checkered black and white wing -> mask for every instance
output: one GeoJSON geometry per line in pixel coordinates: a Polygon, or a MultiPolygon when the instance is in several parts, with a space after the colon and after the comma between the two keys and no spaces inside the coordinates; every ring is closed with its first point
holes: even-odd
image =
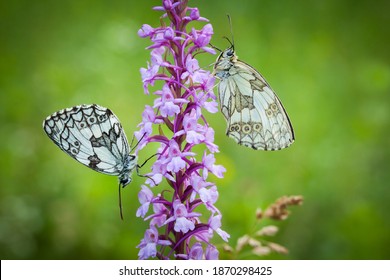
{"type": "Polygon", "coordinates": [[[137,156],[131,155],[127,138],[119,120],[111,110],[98,105],[92,105],[81,105],[61,110],[53,114],[46,118],[43,124],[43,128],[49,137],[59,148],[79,162],[88,167],[98,172],[110,175],[118,176],[121,185],[124,186],[131,182],[131,172],[136,168],[137,162],[137,156]]]}

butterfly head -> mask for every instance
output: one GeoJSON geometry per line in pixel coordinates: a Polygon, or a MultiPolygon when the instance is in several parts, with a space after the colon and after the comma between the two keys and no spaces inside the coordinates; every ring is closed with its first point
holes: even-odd
{"type": "Polygon", "coordinates": [[[137,168],[137,156],[133,154],[128,154],[124,161],[123,168],[119,175],[119,181],[121,186],[124,187],[129,184],[130,184],[132,180],[131,175],[132,171],[137,168]]]}
{"type": "Polygon", "coordinates": [[[234,51],[234,45],[231,45],[231,46],[223,51],[221,51],[221,53],[217,59],[216,63],[214,65],[214,75],[219,78],[225,78],[228,74],[229,70],[237,61],[237,57],[234,51]]]}
{"type": "Polygon", "coordinates": [[[220,54],[219,59],[226,59],[230,61],[236,56],[234,50],[234,45],[231,45],[230,47],[225,50],[220,54]]]}
{"type": "Polygon", "coordinates": [[[120,186],[124,188],[126,186],[131,183],[132,179],[128,173],[124,173],[119,176],[119,182],[120,186]]]}

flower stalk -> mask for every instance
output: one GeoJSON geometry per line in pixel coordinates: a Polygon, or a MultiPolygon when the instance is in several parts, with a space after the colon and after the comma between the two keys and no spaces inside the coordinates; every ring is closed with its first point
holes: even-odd
{"type": "Polygon", "coordinates": [[[200,68],[196,56],[203,53],[215,54],[214,50],[208,46],[214,30],[206,18],[201,17],[197,8],[188,7],[188,0],[163,0],[161,5],[152,9],[165,13],[161,16],[162,26],[154,28],[145,23],[138,32],[139,37],[150,39],[152,43],[147,49],[151,50],[151,59],[146,68],[140,68],[145,94],[150,94],[149,90],[157,81],[164,86],[151,93],[156,96],[153,106],[146,105],[139,128],[135,135],[140,142],[136,153],[150,143],[159,143],[156,159],[138,196],[141,205],[138,209],[137,216],[145,219],[150,225],[138,246],[140,259],[155,257],[162,259],[218,259],[218,249],[210,242],[215,232],[226,242],[230,236],[221,229],[222,214],[215,206],[218,196],[217,186],[208,179],[210,174],[223,179],[224,167],[216,164],[214,154],[220,151],[214,141],[214,130],[209,125],[203,113],[205,110],[211,113],[218,112],[216,97],[213,92],[215,79],[210,72],[200,68]],[[198,30],[188,25],[194,21],[206,22],[203,28],[198,30]],[[156,195],[151,191],[161,187],[164,178],[169,187],[161,191],[156,195]],[[199,145],[204,154],[195,153],[194,149],[199,145]]]}

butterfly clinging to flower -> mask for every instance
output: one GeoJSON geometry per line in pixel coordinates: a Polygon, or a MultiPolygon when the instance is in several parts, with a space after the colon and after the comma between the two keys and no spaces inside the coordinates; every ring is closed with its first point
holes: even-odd
{"type": "Polygon", "coordinates": [[[255,69],[246,63],[239,60],[235,53],[233,42],[229,48],[221,52],[214,66],[214,75],[221,80],[218,87],[220,105],[221,111],[227,122],[227,135],[232,138],[239,144],[258,150],[279,150],[287,147],[293,143],[294,139],[294,132],[288,116],[280,100],[260,73],[255,69]]]}
{"type": "MultiPolygon", "coordinates": [[[[118,176],[119,182],[119,199],[120,197],[120,188],[128,185],[131,181],[131,173],[140,167],[137,163],[137,155],[131,154],[127,138],[119,120],[111,110],[95,104],[92,105],[81,105],[61,110],[52,114],[45,119],[43,125],[44,130],[51,140],[62,150],[76,160],[86,166],[98,172],[110,175],[118,176]]],[[[120,202],[121,218],[122,216],[121,204],[120,202]]]]}

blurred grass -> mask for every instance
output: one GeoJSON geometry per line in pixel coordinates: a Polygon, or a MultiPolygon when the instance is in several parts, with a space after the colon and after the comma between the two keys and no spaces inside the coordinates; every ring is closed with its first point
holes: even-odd
{"type": "MultiPolygon", "coordinates": [[[[219,187],[220,197],[217,205],[223,213],[223,229],[231,234],[231,243],[252,229],[255,209],[266,206],[282,195],[301,194],[306,198],[303,206],[293,209],[291,217],[287,221],[276,223],[282,230],[273,241],[283,244],[291,251],[287,256],[271,255],[267,258],[308,259],[389,259],[390,235],[389,202],[390,163],[389,118],[390,69],[389,60],[390,20],[388,14],[390,4],[386,1],[300,1],[216,1],[189,1],[191,6],[198,6],[202,16],[209,18],[214,27],[214,45],[224,49],[228,44],[221,36],[230,36],[226,13],[232,16],[236,50],[240,58],[261,71],[283,102],[291,118],[296,134],[296,142],[288,149],[273,153],[251,150],[237,145],[225,136],[225,123],[221,114],[207,115],[216,132],[215,138],[221,152],[217,156],[217,163],[224,165],[228,171],[224,180],[215,179],[219,187]]],[[[139,67],[145,67],[149,55],[145,48],[150,42],[137,37],[137,31],[144,22],[157,27],[160,13],[151,10],[151,5],[160,5],[159,1],[46,1],[37,2],[19,1],[0,3],[1,60],[0,65],[0,155],[0,246],[2,259],[136,259],[138,251],[135,247],[139,242],[147,225],[133,215],[138,207],[137,194],[143,179],[133,175],[134,182],[123,191],[125,222],[119,220],[116,178],[97,174],[72,160],[51,143],[41,128],[43,119],[56,110],[82,103],[96,103],[111,108],[121,120],[129,138],[140,121],[144,104],[152,104],[154,97],[143,95],[139,67]]],[[[206,67],[217,58],[203,54],[201,65],[206,67]]],[[[141,160],[154,153],[152,148],[141,152],[141,160]]]]}

